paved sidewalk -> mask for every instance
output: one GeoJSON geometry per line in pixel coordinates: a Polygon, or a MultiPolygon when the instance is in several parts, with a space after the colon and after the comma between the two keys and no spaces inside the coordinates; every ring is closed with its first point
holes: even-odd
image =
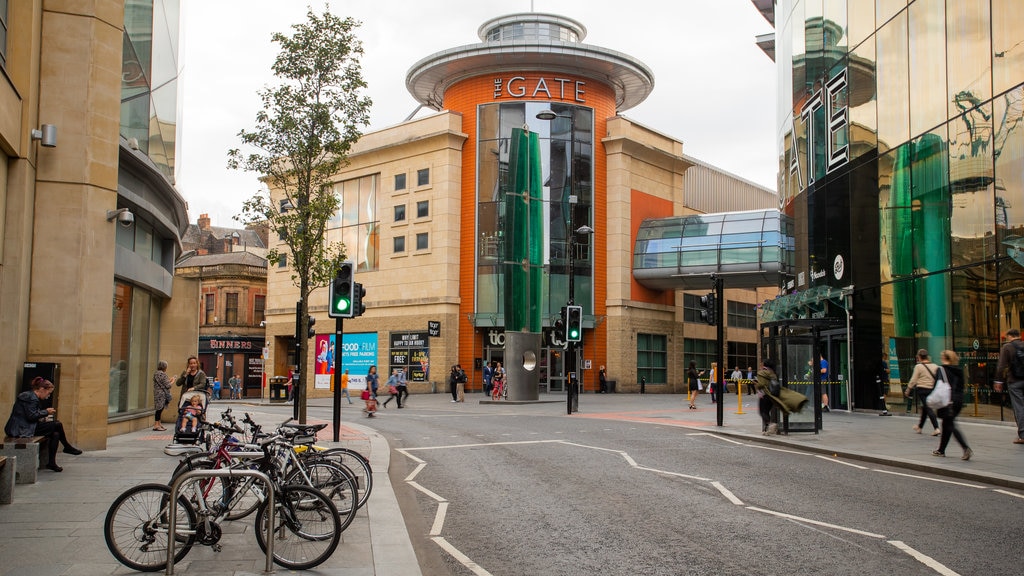
{"type": "MultiPolygon", "coordinates": [[[[567,417],[564,396],[544,393],[539,404],[516,404],[516,409],[555,417],[609,419],[666,426],[679,426],[756,441],[793,446],[812,451],[950,477],[1024,490],[1024,446],[1012,444],[1016,429],[1012,422],[979,421],[963,415],[958,422],[975,454],[969,462],[960,460],[961,449],[953,440],[944,459],[930,455],[939,438],[929,436],[930,424],[920,436],[911,430],[918,418],[902,414],[882,418],[875,413],[834,411],[823,415],[823,428],[818,434],[802,432],[783,436],[762,437],[760,420],[753,399],[744,396],[744,414],[737,414],[737,395],[725,395],[723,427],[717,426],[717,411],[706,395],[699,397],[697,410],[687,410],[685,396],[649,394],[584,394],[579,401],[580,412],[567,417]]],[[[134,573],[111,557],[104,541],[102,525],[109,504],[125,489],[146,482],[166,482],[178,460],[161,452],[171,439],[171,433],[146,431],[109,438],[107,449],[77,456],[59,455],[64,473],[41,470],[37,484],[15,486],[14,503],[0,508],[0,576],[125,574],[134,573]]],[[[344,576],[414,576],[421,573],[388,474],[390,448],[384,438],[369,427],[373,422],[358,417],[358,412],[345,405],[340,445],[351,447],[369,456],[374,470],[374,486],[370,499],[344,534],[337,552],[314,573],[344,576]]],[[[196,546],[175,568],[175,574],[222,574],[245,575],[263,573],[265,558],[255,541],[253,519],[224,524],[223,551],[217,554],[205,546],[196,546]]],[[[382,411],[383,419],[432,411],[463,411],[484,414],[507,409],[503,402],[490,403],[480,393],[467,393],[465,404],[451,404],[449,394],[413,395],[407,411],[382,411]]],[[[245,405],[259,422],[277,422],[277,416],[260,414],[260,406],[245,405]]],[[[331,400],[313,400],[310,407],[328,408],[331,400]]],[[[330,427],[321,433],[321,438],[334,438],[330,427]]],[[[276,573],[290,572],[275,566],[276,573]]]]}
{"type": "MultiPolygon", "coordinates": [[[[87,452],[78,457],[59,453],[58,461],[64,468],[62,474],[40,469],[36,484],[15,486],[14,504],[0,506],[0,575],[21,576],[127,574],[137,573],[119,563],[109,552],[104,540],[103,523],[108,508],[117,496],[129,487],[148,482],[166,483],[179,459],[163,454],[163,448],[172,441],[172,433],[147,430],[109,438],[107,450],[87,452]]],[[[351,447],[370,457],[375,482],[370,497],[343,535],[337,550],[329,560],[315,569],[316,574],[344,576],[404,576],[421,574],[388,474],[389,448],[385,439],[369,428],[343,420],[339,444],[320,441],[321,445],[351,447]]],[[[267,559],[254,538],[255,515],[238,521],[223,524],[222,551],[216,554],[210,547],[197,545],[174,568],[174,574],[233,575],[263,574],[267,559]]],[[[247,406],[257,421],[266,424],[279,422],[279,416],[261,416],[259,407],[247,406]]],[[[321,438],[333,439],[332,426],[319,433],[321,438]]],[[[274,564],[275,573],[295,573],[281,567],[274,564]]]]}

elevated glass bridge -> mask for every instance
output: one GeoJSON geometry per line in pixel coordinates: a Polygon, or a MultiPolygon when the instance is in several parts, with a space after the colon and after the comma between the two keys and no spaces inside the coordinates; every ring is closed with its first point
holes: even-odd
{"type": "Polygon", "coordinates": [[[714,274],[723,279],[726,288],[747,288],[779,286],[783,277],[792,277],[794,246],[791,220],[776,209],[746,211],[671,217],[643,221],[639,229],[633,255],[633,276],[642,285],[657,290],[696,290],[708,288],[710,275],[714,274]]]}

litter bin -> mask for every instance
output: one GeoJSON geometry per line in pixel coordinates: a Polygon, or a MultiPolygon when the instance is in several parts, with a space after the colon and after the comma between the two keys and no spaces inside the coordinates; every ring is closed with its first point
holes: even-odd
{"type": "Polygon", "coordinates": [[[287,390],[289,379],[287,376],[274,376],[269,379],[269,392],[270,396],[269,398],[270,402],[283,402],[287,401],[287,390]]]}
{"type": "Polygon", "coordinates": [[[616,380],[606,380],[606,392],[609,393],[615,393],[616,391],[616,380]]]}

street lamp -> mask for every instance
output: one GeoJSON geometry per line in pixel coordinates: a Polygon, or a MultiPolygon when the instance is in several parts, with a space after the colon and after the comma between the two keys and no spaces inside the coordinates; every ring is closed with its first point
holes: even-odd
{"type": "MultiPolygon", "coordinates": [[[[585,225],[576,230],[574,226],[574,214],[577,201],[575,186],[575,144],[576,122],[574,113],[566,114],[558,114],[548,108],[536,113],[536,118],[545,121],[552,121],[558,118],[568,119],[570,123],[570,136],[568,160],[569,192],[568,202],[569,206],[567,233],[567,246],[569,250],[568,261],[568,293],[567,306],[574,306],[574,289],[576,238],[577,233],[592,233],[593,229],[585,225]]],[[[576,383],[572,380],[577,368],[576,348],[577,342],[567,342],[566,359],[563,365],[563,376],[567,392],[567,414],[571,414],[579,407],[576,398],[576,383]]]]}

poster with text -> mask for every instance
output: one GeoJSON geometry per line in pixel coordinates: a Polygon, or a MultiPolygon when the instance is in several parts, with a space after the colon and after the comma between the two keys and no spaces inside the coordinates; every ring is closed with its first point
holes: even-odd
{"type": "Polygon", "coordinates": [[[355,333],[344,334],[339,356],[335,335],[316,335],[316,354],[314,366],[314,388],[319,389],[331,389],[334,375],[335,358],[340,358],[341,370],[349,369],[349,388],[353,390],[363,390],[366,386],[366,375],[370,367],[377,364],[377,333],[355,333]]]}

